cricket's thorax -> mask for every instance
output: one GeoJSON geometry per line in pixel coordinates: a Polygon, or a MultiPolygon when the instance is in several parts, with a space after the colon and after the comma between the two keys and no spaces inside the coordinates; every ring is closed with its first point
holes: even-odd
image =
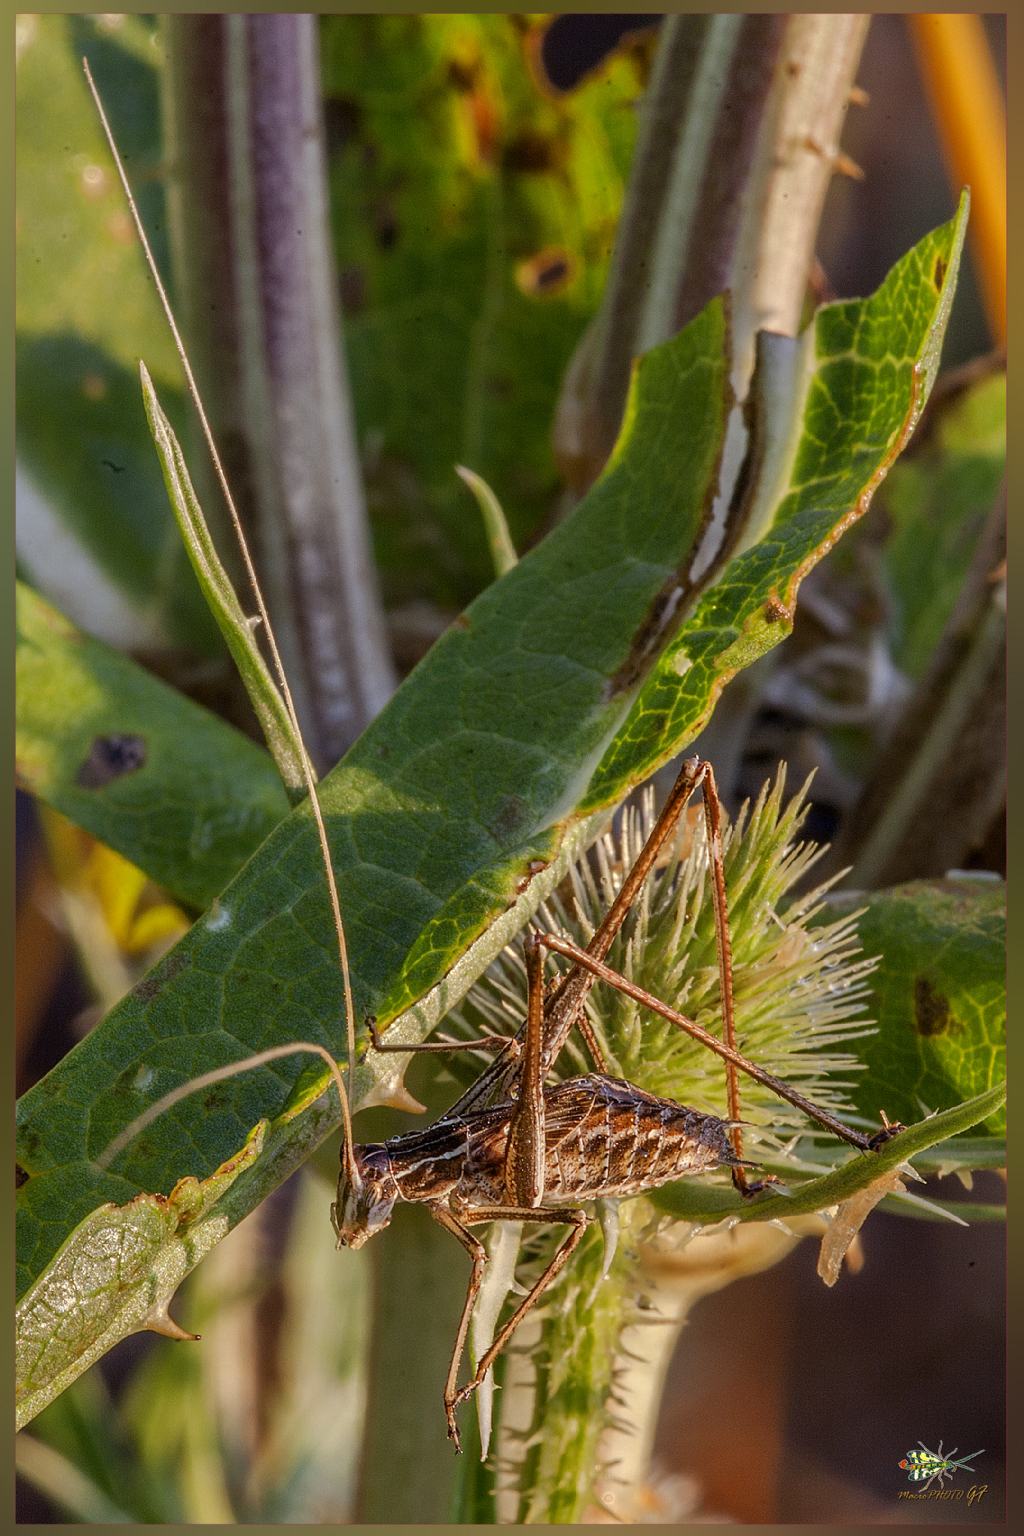
{"type": "MultiPolygon", "coordinates": [[[[545,1087],[545,1185],[543,1206],[556,1207],[602,1197],[635,1194],[682,1177],[735,1163],[726,1122],[646,1093],[625,1082],[595,1073],[545,1087]]],[[[425,1130],[396,1137],[371,1151],[385,1156],[400,1199],[411,1201],[450,1200],[455,1209],[504,1204],[510,1197],[504,1181],[512,1105],[508,1102],[462,1116],[447,1116],[425,1130]]]]}

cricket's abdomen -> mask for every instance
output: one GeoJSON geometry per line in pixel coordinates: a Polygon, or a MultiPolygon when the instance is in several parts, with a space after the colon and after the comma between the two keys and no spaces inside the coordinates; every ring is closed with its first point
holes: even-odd
{"type": "Polygon", "coordinates": [[[645,1093],[624,1081],[593,1075],[554,1086],[547,1093],[545,1205],[575,1199],[634,1194],[692,1174],[698,1174],[735,1161],[725,1121],[645,1093]]]}
{"type": "MultiPolygon", "coordinates": [[[[646,1093],[623,1081],[593,1074],[549,1086],[545,1090],[545,1185],[542,1205],[548,1207],[580,1203],[592,1199],[636,1194],[674,1180],[735,1163],[727,1122],[646,1093]]],[[[508,1119],[491,1119],[470,1130],[463,1175],[455,1195],[468,1206],[508,1199],[503,1187],[504,1159],[508,1133],[508,1119]]]]}

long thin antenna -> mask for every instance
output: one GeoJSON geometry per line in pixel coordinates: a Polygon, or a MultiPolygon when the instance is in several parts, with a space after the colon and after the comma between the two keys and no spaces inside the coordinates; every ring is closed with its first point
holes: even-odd
{"type": "Polygon", "coordinates": [[[87,58],[81,61],[146,260],[178,354],[230,517],[269,647],[276,676],[298,744],[301,763],[323,857],[343,979],[349,1082],[349,1094],[344,1093],[340,1075],[336,1078],[343,1121],[345,1162],[349,1180],[357,1186],[360,1182],[355,1157],[350,1105],[355,1065],[355,1018],[347,946],[336,880],[332,864],[328,839],[316,786],[316,776],[308,754],[281,657],[240,518],[180,332],[145,231],[106,112],[91,73],[87,58]]]}
{"type": "Polygon", "coordinates": [[[314,1042],[296,1042],[266,1049],[240,1061],[232,1062],[199,1075],[170,1091],[145,1109],[125,1128],[115,1136],[94,1160],[97,1167],[106,1169],[124,1149],[156,1119],[181,1100],[202,1089],[274,1060],[300,1053],[317,1055],[325,1062],[334,1080],[340,1101],[344,1102],[346,1097],[344,1083],[336,1061],[325,1048],[314,1042]]]}

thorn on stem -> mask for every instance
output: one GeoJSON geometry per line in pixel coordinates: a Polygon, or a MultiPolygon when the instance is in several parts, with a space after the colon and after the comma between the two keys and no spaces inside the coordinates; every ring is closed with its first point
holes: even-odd
{"type": "Polygon", "coordinates": [[[833,157],[832,163],[834,173],[856,181],[864,181],[865,173],[861,166],[843,151],[837,151],[833,157]]]}

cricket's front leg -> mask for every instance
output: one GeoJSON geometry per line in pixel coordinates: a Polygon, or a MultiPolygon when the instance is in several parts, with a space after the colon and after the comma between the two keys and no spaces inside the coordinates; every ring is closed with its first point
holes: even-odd
{"type": "Polygon", "coordinates": [[[452,1213],[445,1205],[430,1205],[431,1216],[446,1230],[452,1233],[469,1253],[472,1263],[471,1275],[454,1345],[444,1392],[444,1402],[449,1438],[453,1441],[456,1452],[461,1452],[461,1442],[454,1410],[459,1399],[457,1380],[474,1305],[480,1290],[487,1259],[486,1251],[483,1246],[452,1213]]]}
{"type": "Polygon", "coordinates": [[[514,1037],[489,1034],[482,1034],[467,1040],[452,1040],[446,1038],[424,1042],[387,1042],[378,1033],[376,1015],[367,1014],[364,1021],[369,1034],[372,1048],[379,1053],[411,1054],[416,1053],[453,1053],[458,1051],[486,1049],[500,1051],[510,1048],[516,1050],[518,1045],[514,1037]]]}
{"type": "MultiPolygon", "coordinates": [[[[500,1328],[491,1344],[481,1357],[471,1379],[453,1393],[454,1377],[459,1362],[453,1359],[453,1370],[446,1385],[445,1400],[450,1435],[459,1449],[459,1438],[455,1422],[455,1410],[476,1391],[522,1321],[565,1266],[581,1241],[590,1219],[583,1210],[568,1208],[542,1210],[505,1206],[477,1209],[465,1214],[465,1220],[474,1224],[498,1220],[569,1224],[572,1228],[545,1269],[508,1321],[500,1328]]],[[[465,1328],[479,1285],[478,1279],[474,1290],[472,1281],[460,1336],[464,1340],[465,1328]]],[[[461,1343],[457,1351],[461,1357],[461,1343]]],[[[466,1237],[473,1241],[470,1233],[466,1237]]]]}

